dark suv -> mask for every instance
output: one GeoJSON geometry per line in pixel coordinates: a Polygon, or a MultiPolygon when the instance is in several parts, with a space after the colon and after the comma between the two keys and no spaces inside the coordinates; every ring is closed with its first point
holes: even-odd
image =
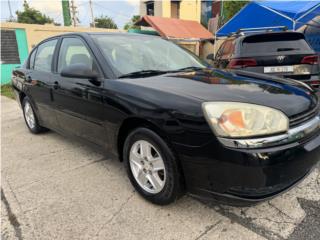
{"type": "Polygon", "coordinates": [[[241,33],[228,37],[221,45],[214,59],[214,65],[219,68],[240,69],[259,73],[263,73],[302,81],[312,86],[317,88],[320,86],[319,75],[319,58],[306,41],[304,34],[297,32],[265,32],[263,33],[241,33]]]}

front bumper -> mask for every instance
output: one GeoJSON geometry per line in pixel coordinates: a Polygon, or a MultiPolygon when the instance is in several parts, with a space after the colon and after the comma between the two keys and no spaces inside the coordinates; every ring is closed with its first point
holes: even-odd
{"type": "Polygon", "coordinates": [[[224,145],[217,139],[213,139],[208,143],[199,147],[190,147],[183,145],[176,145],[175,147],[178,151],[182,166],[188,191],[193,195],[221,200],[234,204],[249,203],[262,201],[273,197],[281,193],[290,188],[306,176],[320,159],[320,133],[318,128],[312,135],[291,143],[265,148],[252,149],[234,148],[228,147],[224,145]]]}

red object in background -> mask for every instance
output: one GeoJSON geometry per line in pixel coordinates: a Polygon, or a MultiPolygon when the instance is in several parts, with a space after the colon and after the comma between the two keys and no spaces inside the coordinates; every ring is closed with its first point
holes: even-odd
{"type": "Polygon", "coordinates": [[[242,68],[246,67],[255,66],[257,65],[257,63],[255,59],[247,58],[243,59],[233,59],[229,62],[228,67],[229,68],[242,68]]]}
{"type": "Polygon", "coordinates": [[[313,86],[313,85],[318,86],[320,85],[320,80],[316,80],[312,81],[309,81],[308,83],[313,86]]]}
{"type": "Polygon", "coordinates": [[[311,56],[307,56],[302,59],[301,63],[304,64],[317,64],[319,63],[319,59],[317,55],[313,55],[311,56]]]}
{"type": "Polygon", "coordinates": [[[215,17],[220,15],[220,8],[221,8],[220,6],[221,2],[219,1],[213,1],[212,4],[212,17],[215,17]]]}

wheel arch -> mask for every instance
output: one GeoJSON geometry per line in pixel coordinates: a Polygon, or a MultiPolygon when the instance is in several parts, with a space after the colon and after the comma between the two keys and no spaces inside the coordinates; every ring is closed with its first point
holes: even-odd
{"type": "Polygon", "coordinates": [[[126,138],[129,134],[131,132],[135,129],[140,127],[144,127],[149,129],[153,131],[157,134],[162,138],[164,139],[164,140],[172,150],[174,153],[174,150],[171,145],[169,138],[165,132],[158,126],[154,123],[150,121],[143,118],[137,117],[129,117],[123,121],[118,131],[117,138],[117,152],[119,156],[120,161],[123,161],[122,156],[123,148],[126,138]]]}
{"type": "Polygon", "coordinates": [[[182,164],[177,153],[173,147],[171,142],[167,133],[154,123],[143,118],[135,117],[129,117],[123,121],[120,127],[118,132],[117,145],[117,151],[119,158],[119,159],[122,163],[123,159],[123,149],[126,138],[133,130],[140,127],[144,127],[153,131],[157,134],[165,141],[169,148],[172,152],[177,163],[178,168],[182,178],[181,182],[184,189],[186,187],[185,182],[185,178],[183,170],[182,164]]]}

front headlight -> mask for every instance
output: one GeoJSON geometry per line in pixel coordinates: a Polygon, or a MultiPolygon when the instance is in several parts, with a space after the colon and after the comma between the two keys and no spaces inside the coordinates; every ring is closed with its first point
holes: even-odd
{"type": "Polygon", "coordinates": [[[206,118],[209,124],[217,135],[223,137],[248,137],[274,134],[287,131],[289,126],[289,120],[287,116],[279,110],[259,105],[245,103],[231,102],[207,102],[202,104],[202,107],[206,118]]]}

